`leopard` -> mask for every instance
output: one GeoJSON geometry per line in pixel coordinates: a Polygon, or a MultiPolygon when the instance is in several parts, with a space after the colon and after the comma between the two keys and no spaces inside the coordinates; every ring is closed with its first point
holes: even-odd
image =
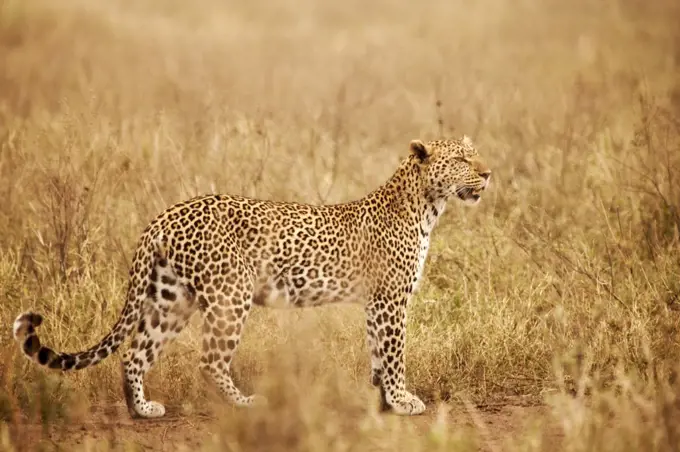
{"type": "Polygon", "coordinates": [[[128,288],[124,306],[112,329],[95,345],[78,353],[62,353],[44,345],[35,331],[43,321],[42,315],[29,311],[16,317],[12,334],[26,357],[44,367],[60,371],[80,370],[97,364],[112,354],[130,337],[130,346],[121,359],[123,390],[129,414],[134,418],[157,418],[165,415],[165,405],[145,398],[144,377],[166,348],[180,333],[197,310],[203,319],[199,371],[219,389],[218,394],[235,406],[251,406],[267,399],[257,395],[244,396],[232,379],[231,366],[252,307],[303,308],[339,303],[359,304],[365,313],[365,331],[371,371],[370,383],[380,391],[380,409],[400,415],[417,415],[427,411],[424,402],[406,388],[405,348],[406,344],[407,308],[423,276],[431,235],[450,198],[468,205],[477,204],[489,184],[491,173],[468,136],[461,137],[429,141],[410,140],[408,154],[401,159],[395,172],[383,184],[360,199],[336,204],[310,204],[265,200],[227,194],[207,194],[176,203],[162,212],[146,226],[137,243],[129,273],[128,288]]]}

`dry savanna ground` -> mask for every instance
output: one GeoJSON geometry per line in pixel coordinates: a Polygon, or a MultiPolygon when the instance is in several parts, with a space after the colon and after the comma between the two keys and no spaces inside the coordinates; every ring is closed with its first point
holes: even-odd
{"type": "Polygon", "coordinates": [[[560,1],[556,0],[295,1],[141,0],[0,0],[0,450],[262,450],[355,451],[374,450],[668,451],[680,448],[680,343],[680,4],[675,0],[560,1]],[[198,316],[150,374],[149,395],[170,407],[167,420],[131,421],[123,408],[118,354],[92,369],[66,375],[45,372],[23,358],[11,338],[11,322],[21,310],[34,309],[46,315],[41,337],[58,350],[75,351],[93,344],[112,326],[122,306],[128,267],[137,237],[148,222],[169,204],[206,192],[224,192],[280,200],[327,203],[356,199],[379,185],[392,173],[411,140],[457,136],[469,134],[494,172],[491,187],[476,209],[451,204],[435,233],[423,284],[409,308],[407,367],[409,388],[428,402],[428,414],[414,419],[377,413],[377,394],[371,389],[361,307],[338,306],[296,311],[255,310],[234,363],[237,382],[248,393],[256,391],[269,397],[269,407],[241,410],[217,403],[198,372],[198,316]]]}

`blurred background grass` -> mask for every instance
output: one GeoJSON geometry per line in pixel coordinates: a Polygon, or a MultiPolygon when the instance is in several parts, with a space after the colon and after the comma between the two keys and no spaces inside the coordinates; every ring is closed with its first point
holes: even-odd
{"type": "MultiPolygon", "coordinates": [[[[651,437],[650,450],[677,445],[675,371],[678,362],[680,189],[680,4],[674,0],[556,1],[372,1],[168,1],[0,0],[0,322],[6,334],[0,335],[0,416],[10,424],[26,417],[52,422],[68,417],[69,407],[122,401],[117,357],[91,370],[64,376],[45,373],[24,360],[11,340],[10,323],[21,310],[36,309],[47,316],[41,335],[59,350],[79,350],[97,341],[113,324],[122,305],[128,267],[136,239],[148,221],[168,205],[197,194],[219,192],[290,201],[326,203],[358,199],[392,174],[411,140],[471,135],[494,172],[492,187],[476,210],[450,205],[436,232],[422,289],[410,307],[407,369],[410,388],[429,402],[469,400],[480,406],[518,399],[552,405],[569,450],[623,450],[651,437]],[[614,412],[627,421],[606,422],[614,412]]],[[[302,415],[316,407],[320,421],[367,406],[372,398],[361,308],[343,306],[291,312],[257,310],[251,318],[234,366],[241,388],[286,395],[289,402],[317,387],[303,409],[290,403],[234,423],[245,446],[256,440],[252,419],[274,424],[283,415],[310,427],[296,432],[310,450],[324,430],[302,415]],[[330,377],[344,399],[330,408],[323,395],[330,377]]],[[[149,375],[151,396],[192,414],[209,401],[198,373],[197,318],[187,331],[149,375]]],[[[402,447],[434,447],[397,438],[402,447]]],[[[391,438],[384,425],[375,433],[391,438]]]]}

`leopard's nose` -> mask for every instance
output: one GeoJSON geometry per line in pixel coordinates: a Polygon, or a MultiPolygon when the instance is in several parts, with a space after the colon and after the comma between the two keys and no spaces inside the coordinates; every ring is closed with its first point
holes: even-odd
{"type": "Polygon", "coordinates": [[[486,180],[487,180],[490,178],[491,172],[490,170],[484,170],[486,171],[479,172],[479,175],[486,180]]]}

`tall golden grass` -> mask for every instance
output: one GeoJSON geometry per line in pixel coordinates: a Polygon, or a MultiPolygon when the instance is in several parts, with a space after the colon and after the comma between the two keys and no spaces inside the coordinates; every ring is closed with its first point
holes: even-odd
{"type": "MultiPolygon", "coordinates": [[[[171,1],[0,0],[0,325],[0,419],[16,431],[25,419],[51,424],[72,418],[81,406],[122,400],[117,357],[89,370],[67,375],[47,374],[22,358],[10,335],[11,321],[29,307],[47,316],[41,335],[58,350],[80,350],[97,341],[112,326],[122,305],[129,262],[137,237],[148,221],[169,204],[206,192],[224,192],[278,200],[325,203],[356,199],[383,182],[406,153],[409,140],[470,135],[493,170],[492,186],[477,209],[450,205],[436,231],[423,284],[409,311],[407,367],[409,387],[435,408],[439,402],[481,406],[519,399],[552,407],[548,422],[560,426],[563,450],[677,450],[680,440],[680,390],[676,375],[680,351],[680,27],[680,4],[673,0],[556,1],[552,0],[409,1],[171,1]]],[[[423,436],[406,421],[376,415],[360,308],[341,306],[289,312],[257,310],[250,320],[234,366],[239,383],[245,390],[263,392],[273,401],[267,409],[230,412],[206,447],[234,450],[449,450],[485,446],[481,429],[458,430],[441,418],[423,436]]],[[[213,402],[198,374],[198,318],[184,334],[149,375],[151,395],[189,415],[213,402]]],[[[509,448],[532,451],[553,448],[537,430],[518,434],[509,448]]],[[[0,437],[0,444],[21,448],[21,436],[0,437]]]]}

